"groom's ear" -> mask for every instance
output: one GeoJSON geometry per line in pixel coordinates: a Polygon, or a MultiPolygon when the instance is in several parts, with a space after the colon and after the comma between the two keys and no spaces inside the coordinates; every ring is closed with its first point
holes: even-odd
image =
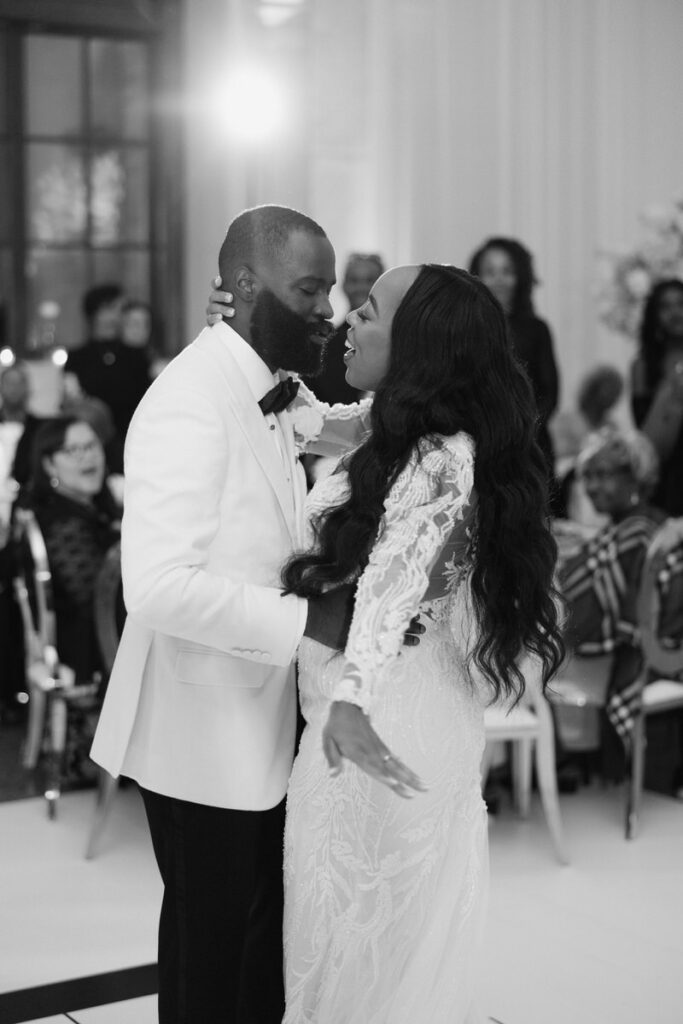
{"type": "Polygon", "coordinates": [[[234,290],[244,302],[250,303],[254,301],[258,293],[259,288],[256,276],[250,268],[246,266],[241,266],[236,270],[234,281],[234,290]]]}

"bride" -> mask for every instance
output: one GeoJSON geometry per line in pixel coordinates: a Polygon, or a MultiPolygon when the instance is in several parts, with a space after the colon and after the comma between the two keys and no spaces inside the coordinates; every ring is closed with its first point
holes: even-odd
{"type": "MultiPolygon", "coordinates": [[[[375,391],[369,435],[308,496],[309,549],[291,560],[282,573],[286,590],[312,599],[353,582],[356,597],[347,636],[337,651],[305,636],[299,652],[299,687],[306,726],[289,786],[285,848],[286,1024],[468,1024],[479,1020],[473,993],[487,882],[487,834],[479,771],[484,742],[483,708],[492,698],[520,696],[525,684],[519,665],[528,654],[547,680],[560,663],[562,648],[551,583],[556,551],[547,526],[545,467],[534,437],[534,406],[527,378],[512,354],[501,308],[478,279],[450,266],[395,267],[377,281],[366,303],[348,316],[347,381],[358,389],[375,391]],[[418,610],[426,629],[418,647],[402,647],[403,633],[418,610]]],[[[303,387],[298,402],[313,401],[303,387]]]]}

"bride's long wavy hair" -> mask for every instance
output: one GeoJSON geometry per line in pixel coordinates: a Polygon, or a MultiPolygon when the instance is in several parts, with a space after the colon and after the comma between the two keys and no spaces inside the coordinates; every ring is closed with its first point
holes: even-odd
{"type": "Polygon", "coordinates": [[[512,352],[501,307],[482,282],[457,267],[425,264],[403,298],[392,321],[390,366],[375,395],[371,415],[372,432],[345,462],[350,486],[347,500],[323,512],[314,525],[317,539],[315,550],[293,557],[282,572],[285,589],[308,598],[340,584],[366,565],[381,524],[386,496],[421,438],[467,432],[476,442],[474,485],[478,499],[471,548],[472,561],[471,592],[480,633],[472,656],[496,694],[520,698],[525,684],[517,663],[523,649],[537,655],[542,664],[544,685],[560,665],[564,654],[553,581],[557,549],[547,521],[547,475],[543,457],[535,439],[536,411],[529,380],[512,352]]]}

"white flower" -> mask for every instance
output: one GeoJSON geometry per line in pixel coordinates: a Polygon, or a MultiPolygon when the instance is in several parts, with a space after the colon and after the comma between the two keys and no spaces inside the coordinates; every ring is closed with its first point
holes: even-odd
{"type": "Polygon", "coordinates": [[[667,206],[650,206],[641,217],[645,230],[639,245],[627,252],[613,253],[607,257],[608,276],[599,283],[598,306],[600,318],[610,328],[632,337],[637,336],[645,299],[654,285],[664,279],[682,276],[683,262],[683,195],[679,195],[667,206]]]}
{"type": "Polygon", "coordinates": [[[295,437],[295,442],[298,452],[303,451],[308,445],[319,437],[324,425],[324,418],[317,408],[307,405],[300,405],[295,407],[291,415],[295,437]]]}
{"type": "Polygon", "coordinates": [[[647,226],[655,231],[665,230],[671,226],[671,211],[662,205],[652,205],[645,210],[642,217],[647,226]]]}
{"type": "Polygon", "coordinates": [[[625,282],[628,291],[637,299],[644,298],[650,290],[651,284],[651,278],[647,271],[643,268],[634,268],[626,275],[625,282]]]}

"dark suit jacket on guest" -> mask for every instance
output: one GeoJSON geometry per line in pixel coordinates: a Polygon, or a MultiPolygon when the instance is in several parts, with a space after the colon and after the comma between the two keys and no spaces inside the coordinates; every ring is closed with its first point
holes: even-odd
{"type": "Polygon", "coordinates": [[[82,347],[70,352],[64,371],[72,373],[77,377],[84,394],[103,400],[111,411],[117,434],[123,443],[130,421],[139,402],[151,382],[148,358],[144,350],[129,347],[119,340],[105,341],[90,340],[82,347]]]}

